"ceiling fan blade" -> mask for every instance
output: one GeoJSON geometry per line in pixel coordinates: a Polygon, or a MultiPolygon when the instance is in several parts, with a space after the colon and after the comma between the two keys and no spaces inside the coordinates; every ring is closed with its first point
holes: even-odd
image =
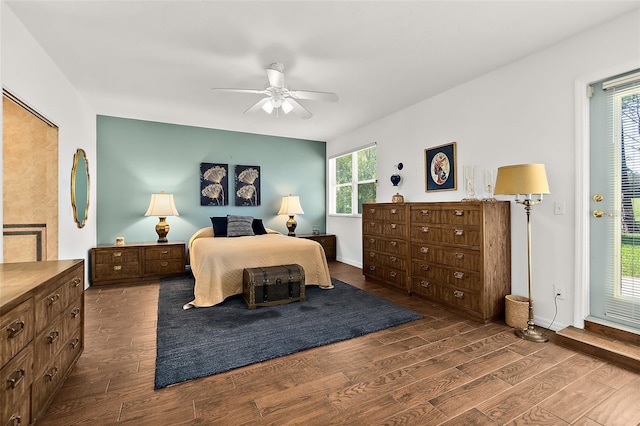
{"type": "Polygon", "coordinates": [[[298,99],[316,100],[323,101],[330,101],[334,102],[338,101],[338,95],[334,93],[328,92],[322,92],[299,90],[290,90],[289,93],[291,97],[298,99]]]}
{"type": "Polygon", "coordinates": [[[305,108],[299,103],[293,99],[289,97],[284,100],[283,103],[287,103],[291,105],[292,109],[293,112],[300,117],[304,119],[308,119],[312,117],[313,114],[305,108]]]}
{"type": "Polygon", "coordinates": [[[269,97],[261,99],[252,106],[243,112],[246,113],[252,113],[258,111],[262,109],[263,105],[270,101],[269,97]]]}
{"type": "Polygon", "coordinates": [[[267,94],[266,90],[248,89],[226,88],[213,88],[211,89],[212,91],[229,92],[239,93],[258,94],[267,94]]]}
{"type": "Polygon", "coordinates": [[[280,71],[276,69],[271,68],[267,68],[266,70],[269,83],[271,87],[283,88],[284,86],[284,74],[280,71]]]}

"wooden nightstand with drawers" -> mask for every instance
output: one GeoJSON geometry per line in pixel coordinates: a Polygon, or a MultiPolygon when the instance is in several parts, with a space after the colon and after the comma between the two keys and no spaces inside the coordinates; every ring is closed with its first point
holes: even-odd
{"type": "Polygon", "coordinates": [[[324,249],[327,260],[336,260],[336,236],[332,234],[305,234],[303,235],[296,235],[297,237],[302,238],[313,240],[319,243],[324,249]]]}
{"type": "Polygon", "coordinates": [[[91,250],[91,282],[96,285],[126,283],[181,275],[185,274],[185,268],[186,254],[184,241],[163,243],[134,243],[122,245],[99,245],[91,250]]]}

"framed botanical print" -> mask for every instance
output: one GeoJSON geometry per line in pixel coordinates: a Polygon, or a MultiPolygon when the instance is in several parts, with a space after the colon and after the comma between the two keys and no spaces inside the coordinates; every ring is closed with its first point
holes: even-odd
{"type": "Polygon", "coordinates": [[[200,200],[202,206],[225,206],[229,204],[228,199],[228,164],[210,163],[200,163],[200,200]]]}
{"type": "Polygon", "coordinates": [[[428,192],[432,191],[457,190],[456,167],[456,141],[451,143],[430,148],[424,149],[425,183],[425,191],[428,192]]]}
{"type": "Polygon", "coordinates": [[[236,192],[235,197],[235,206],[259,206],[261,201],[260,186],[260,166],[235,165],[235,188],[236,192]]]}

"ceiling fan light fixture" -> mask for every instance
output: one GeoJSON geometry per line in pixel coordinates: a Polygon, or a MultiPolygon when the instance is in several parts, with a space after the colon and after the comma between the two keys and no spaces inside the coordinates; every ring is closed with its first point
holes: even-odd
{"type": "Polygon", "coordinates": [[[284,113],[287,114],[293,110],[293,105],[286,99],[282,102],[281,106],[284,113]]]}
{"type": "Polygon", "coordinates": [[[266,102],[262,105],[262,109],[268,114],[272,114],[271,113],[274,109],[272,102],[266,102]]]}

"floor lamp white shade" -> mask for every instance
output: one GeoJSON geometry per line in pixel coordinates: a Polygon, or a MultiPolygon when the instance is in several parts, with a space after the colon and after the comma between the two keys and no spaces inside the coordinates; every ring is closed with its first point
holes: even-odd
{"type": "Polygon", "coordinates": [[[550,193],[544,164],[521,164],[502,167],[498,168],[494,195],[515,195],[516,203],[523,204],[527,215],[527,237],[528,271],[528,314],[527,329],[516,329],[515,334],[519,337],[526,340],[541,343],[549,340],[538,332],[534,326],[532,271],[531,238],[531,223],[530,218],[533,205],[541,203],[544,195],[550,193]]]}

